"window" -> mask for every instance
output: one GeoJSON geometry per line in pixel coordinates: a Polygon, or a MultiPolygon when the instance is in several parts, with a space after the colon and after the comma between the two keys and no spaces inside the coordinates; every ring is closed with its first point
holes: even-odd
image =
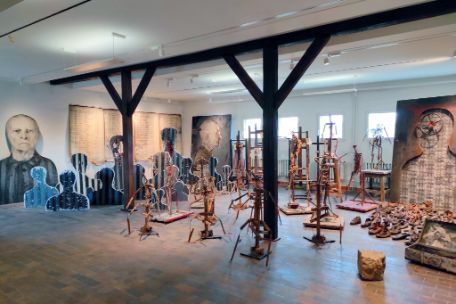
{"type": "Polygon", "coordinates": [[[262,128],[262,119],[260,118],[253,118],[251,119],[245,119],[244,122],[244,130],[243,135],[244,139],[247,139],[249,135],[249,126],[251,131],[254,131],[256,125],[257,130],[261,130],[262,128]]]}
{"type": "Polygon", "coordinates": [[[331,130],[332,128],[332,138],[338,138],[338,139],[342,138],[343,131],[342,126],[343,128],[343,115],[324,115],[319,117],[319,134],[321,138],[329,138],[330,136],[331,130]]]}
{"type": "Polygon", "coordinates": [[[291,138],[292,132],[297,132],[298,130],[298,117],[281,117],[283,118],[279,118],[278,136],[281,137],[287,138],[291,138]]]}
{"type": "Polygon", "coordinates": [[[368,137],[371,138],[378,136],[394,138],[395,130],[396,112],[386,112],[384,113],[369,113],[368,118],[368,137]]]}

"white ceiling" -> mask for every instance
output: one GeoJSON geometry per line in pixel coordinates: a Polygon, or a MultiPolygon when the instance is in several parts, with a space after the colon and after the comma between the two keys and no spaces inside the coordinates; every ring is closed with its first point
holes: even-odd
{"type": "MultiPolygon", "coordinates": [[[[65,68],[117,57],[124,64],[137,63],[214,47],[290,31],[426,1],[412,0],[379,1],[373,0],[292,0],[288,1],[260,0],[194,0],[190,1],[174,0],[94,0],[0,39],[0,79],[31,83],[36,83],[75,74],[65,68]],[[112,32],[127,36],[125,38],[113,37],[112,32]],[[160,45],[164,54],[158,51],[160,45]]],[[[445,16],[378,30],[333,38],[296,87],[296,92],[344,86],[351,87],[364,83],[434,77],[456,77],[456,59],[452,58],[456,45],[456,14],[445,16]],[[321,64],[328,53],[341,55],[331,57],[329,66],[321,64]]],[[[235,100],[249,95],[223,61],[215,61],[202,64],[158,70],[145,95],[151,97],[175,100],[235,100]]],[[[0,12],[0,35],[80,2],[80,0],[25,0],[0,12]]],[[[289,72],[292,59],[297,58],[304,52],[307,45],[297,45],[281,49],[279,78],[283,81],[289,72]]],[[[262,78],[261,53],[239,57],[249,73],[261,88],[262,78]]],[[[98,81],[76,84],[77,88],[105,92],[98,81]]]]}

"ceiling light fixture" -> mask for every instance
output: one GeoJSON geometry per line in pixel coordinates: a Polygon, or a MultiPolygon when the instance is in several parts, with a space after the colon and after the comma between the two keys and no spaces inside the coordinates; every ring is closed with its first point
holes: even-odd
{"type": "Polygon", "coordinates": [[[280,14],[276,15],[275,18],[278,19],[288,17],[294,15],[298,13],[298,11],[289,11],[291,12],[287,12],[280,14]]]}
{"type": "Polygon", "coordinates": [[[258,20],[254,20],[256,21],[247,22],[240,25],[240,27],[248,27],[256,24],[260,22],[258,20]]]}
{"type": "Polygon", "coordinates": [[[124,60],[120,59],[116,57],[116,43],[115,45],[116,38],[122,39],[126,39],[127,36],[116,32],[112,32],[112,57],[107,59],[82,64],[65,68],[63,70],[68,71],[75,73],[84,73],[104,68],[120,65],[125,63],[124,60]]]}
{"type": "Polygon", "coordinates": [[[290,70],[293,70],[295,66],[295,62],[294,59],[291,59],[290,62],[290,67],[289,65],[290,70]]]}
{"type": "Polygon", "coordinates": [[[171,83],[173,80],[173,78],[167,78],[166,81],[166,87],[170,87],[171,83]]]}
{"type": "Polygon", "coordinates": [[[323,91],[307,92],[302,93],[301,95],[304,96],[326,95],[334,94],[347,93],[354,93],[358,92],[358,89],[354,87],[353,88],[345,89],[340,89],[323,91]]]}
{"type": "Polygon", "coordinates": [[[329,56],[326,56],[323,61],[323,64],[326,66],[330,64],[330,60],[329,56]]]}
{"type": "Polygon", "coordinates": [[[159,57],[163,57],[165,54],[165,53],[163,45],[160,45],[158,49],[158,53],[159,57]]]}
{"type": "Polygon", "coordinates": [[[190,76],[190,83],[193,84],[196,78],[200,77],[199,76],[198,74],[194,74],[190,76]]]}

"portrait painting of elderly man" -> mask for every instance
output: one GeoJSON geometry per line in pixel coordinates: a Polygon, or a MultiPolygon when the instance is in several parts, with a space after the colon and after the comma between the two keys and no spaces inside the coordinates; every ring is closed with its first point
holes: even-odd
{"type": "Polygon", "coordinates": [[[191,153],[193,161],[193,165],[196,170],[201,158],[208,161],[211,156],[217,157],[218,161],[217,169],[221,172],[222,166],[229,164],[230,142],[231,115],[215,115],[213,116],[197,116],[192,118],[192,148],[191,153]]]}
{"type": "Polygon", "coordinates": [[[36,146],[40,136],[40,132],[37,122],[30,116],[19,114],[8,119],[5,126],[5,134],[10,153],[9,157],[5,158],[0,161],[0,204],[5,204],[23,201],[23,196],[25,191],[33,187],[33,180],[30,174],[32,168],[38,166],[44,167],[48,171],[46,182],[53,187],[58,183],[56,167],[52,161],[40,155],[36,150],[36,146]]]}

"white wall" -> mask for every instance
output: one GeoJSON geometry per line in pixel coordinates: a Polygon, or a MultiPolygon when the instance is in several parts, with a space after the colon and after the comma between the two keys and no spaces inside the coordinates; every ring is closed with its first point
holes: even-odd
{"type": "MultiPolygon", "coordinates": [[[[424,84],[420,82],[408,82],[404,88],[381,88],[369,87],[359,88],[359,92],[324,95],[292,97],[285,101],[279,111],[279,117],[298,116],[300,125],[304,131],[308,130],[311,138],[314,142],[318,131],[318,115],[339,114],[344,114],[343,131],[343,138],[339,143],[337,154],[341,155],[348,153],[344,158],[345,162],[342,168],[342,172],[347,182],[352,169],[353,157],[353,144],[358,145],[358,150],[363,153],[364,162],[370,161],[370,151],[368,141],[365,137],[368,127],[368,114],[374,112],[395,112],[397,100],[403,100],[448,95],[456,95],[456,85],[453,78],[453,83],[434,84],[424,84]]],[[[232,114],[232,124],[231,137],[234,138],[238,129],[242,137],[243,119],[262,117],[262,112],[254,100],[246,102],[228,103],[188,102],[183,102],[183,146],[185,155],[190,155],[191,143],[191,126],[192,116],[218,114],[232,114]]],[[[384,142],[383,161],[390,164],[392,160],[393,143],[384,142]]],[[[279,140],[279,159],[288,159],[288,148],[285,140],[279,140]]],[[[315,156],[313,148],[311,155],[311,159],[315,156]]]]}
{"type": "MultiPolygon", "coordinates": [[[[17,114],[26,114],[36,119],[39,125],[42,136],[42,142],[38,145],[37,149],[40,154],[54,161],[59,172],[65,169],[71,169],[68,139],[68,109],[70,104],[114,109],[115,106],[108,94],[90,92],[79,89],[71,89],[64,86],[50,86],[49,84],[29,85],[20,85],[16,83],[0,82],[0,90],[1,94],[0,101],[0,160],[8,156],[9,152],[4,131],[5,124],[8,118],[17,114]]],[[[154,112],[182,114],[182,107],[179,105],[144,99],[139,105],[137,110],[154,112]]]]}

